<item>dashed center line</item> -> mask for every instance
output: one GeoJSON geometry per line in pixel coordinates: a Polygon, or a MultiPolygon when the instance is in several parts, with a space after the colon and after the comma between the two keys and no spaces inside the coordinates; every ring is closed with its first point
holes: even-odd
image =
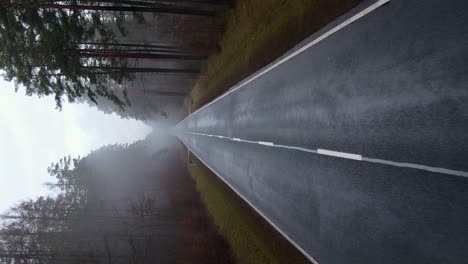
{"type": "Polygon", "coordinates": [[[362,157],[361,155],[348,153],[336,151],[321,149],[317,149],[317,153],[320,154],[324,155],[337,157],[342,158],[355,160],[362,161],[362,157]]]}
{"type": "Polygon", "coordinates": [[[296,146],[290,146],[286,145],[276,144],[272,142],[262,141],[254,141],[246,140],[238,138],[232,138],[224,136],[216,135],[212,135],[200,133],[185,131],[185,133],[202,136],[211,137],[216,137],[222,139],[230,140],[236,142],[240,142],[252,144],[256,144],[264,146],[278,148],[287,149],[310,153],[338,158],[347,159],[358,161],[381,164],[391,166],[408,168],[421,170],[456,176],[468,177],[468,172],[448,169],[444,168],[428,166],[420,164],[401,162],[379,159],[367,157],[357,154],[343,152],[317,148],[319,149],[313,149],[296,146]]]}
{"type": "Polygon", "coordinates": [[[274,143],[270,142],[258,141],[258,144],[268,146],[274,146],[274,143]]]}

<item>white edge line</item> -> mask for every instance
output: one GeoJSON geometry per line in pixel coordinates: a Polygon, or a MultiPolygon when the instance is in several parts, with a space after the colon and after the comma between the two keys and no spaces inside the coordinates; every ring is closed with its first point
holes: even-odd
{"type": "Polygon", "coordinates": [[[261,145],[272,146],[274,146],[274,143],[270,142],[258,141],[257,143],[261,145]]]}
{"type": "Polygon", "coordinates": [[[300,246],[291,238],[275,224],[269,219],[246,198],[241,194],[215,170],[202,159],[194,152],[191,149],[185,142],[179,138],[190,151],[193,154],[206,166],[213,172],[232,190],[240,197],[250,206],[272,226],[285,238],[295,247],[308,259],[314,264],[319,264],[319,262],[317,261],[311,256],[300,246]]]}
{"type": "Polygon", "coordinates": [[[331,156],[336,157],[355,160],[362,161],[362,155],[348,153],[336,151],[329,150],[323,149],[317,149],[317,153],[323,155],[331,156]]]}
{"type": "Polygon", "coordinates": [[[210,102],[189,115],[179,122],[179,124],[184,122],[187,118],[193,115],[226,96],[232,93],[238,89],[253,81],[268,72],[287,61],[296,56],[330,36],[349,25],[387,3],[391,0],[379,0],[343,22],[321,35],[304,46],[291,54],[258,73],[241,81],[227,91],[210,102]]]}

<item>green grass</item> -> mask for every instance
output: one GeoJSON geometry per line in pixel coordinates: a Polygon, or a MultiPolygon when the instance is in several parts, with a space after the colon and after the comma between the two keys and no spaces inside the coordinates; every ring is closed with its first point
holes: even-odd
{"type": "Polygon", "coordinates": [[[229,87],[276,59],[300,41],[361,2],[363,0],[237,0],[235,8],[227,12],[226,19],[226,30],[219,42],[221,51],[211,56],[207,62],[190,95],[190,107],[192,112],[226,91],[229,87]]]}
{"type": "Polygon", "coordinates": [[[219,231],[229,244],[231,252],[238,264],[249,264],[276,263],[280,264],[285,263],[309,263],[305,257],[287,241],[263,219],[258,215],[243,201],[208,169],[195,160],[193,164],[189,165],[189,170],[196,183],[197,188],[207,209],[219,231]]]}

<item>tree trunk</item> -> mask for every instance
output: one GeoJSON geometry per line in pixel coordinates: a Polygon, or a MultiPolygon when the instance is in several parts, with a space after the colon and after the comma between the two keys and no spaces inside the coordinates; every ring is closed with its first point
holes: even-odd
{"type": "Polygon", "coordinates": [[[182,7],[173,6],[167,5],[161,5],[158,7],[145,7],[123,6],[109,6],[87,5],[58,4],[54,4],[22,3],[0,3],[0,7],[8,8],[25,9],[56,9],[79,10],[109,11],[118,12],[139,12],[160,13],[188,15],[211,17],[215,16],[215,12],[211,11],[193,9],[182,7]]]}
{"type": "Polygon", "coordinates": [[[78,50],[77,52],[80,56],[84,57],[93,58],[122,58],[145,59],[150,59],[173,60],[202,60],[207,59],[207,55],[196,55],[174,54],[164,54],[144,53],[117,51],[116,50],[108,52],[104,51],[97,51],[89,50],[91,51],[83,50],[78,50]]]}
{"type": "Polygon", "coordinates": [[[184,97],[188,94],[187,93],[179,92],[166,91],[154,90],[142,90],[136,91],[132,90],[128,90],[128,95],[133,97],[134,96],[145,96],[149,95],[162,96],[180,97],[184,97]]]}
{"type": "Polygon", "coordinates": [[[126,72],[135,73],[172,73],[199,74],[201,70],[197,69],[190,68],[184,69],[179,69],[157,68],[152,68],[134,67],[130,68],[112,67],[96,67],[91,66],[87,67],[83,67],[83,69],[88,70],[92,70],[94,71],[88,73],[99,74],[105,74],[118,73],[122,71],[126,72]]]}
{"type": "Polygon", "coordinates": [[[89,45],[102,46],[125,47],[146,48],[165,49],[169,50],[188,51],[188,47],[183,47],[170,45],[150,44],[127,43],[112,43],[92,42],[82,42],[77,44],[89,45]]]}
{"type": "Polygon", "coordinates": [[[232,5],[232,1],[220,0],[156,0],[142,1],[136,0],[138,1],[130,0],[123,1],[117,0],[97,0],[93,2],[96,2],[109,3],[126,4],[131,5],[150,6],[154,6],[161,2],[164,3],[170,2],[174,3],[191,4],[198,4],[217,5],[221,5],[223,6],[228,5],[232,5]]]}
{"type": "Polygon", "coordinates": [[[113,53],[111,54],[120,53],[130,53],[151,54],[174,54],[190,56],[196,56],[196,59],[203,59],[207,57],[207,55],[200,55],[189,52],[175,50],[171,50],[155,48],[129,48],[124,50],[120,49],[100,49],[90,48],[86,48],[84,49],[78,49],[78,52],[82,52],[91,53],[95,52],[98,53],[113,53]]]}

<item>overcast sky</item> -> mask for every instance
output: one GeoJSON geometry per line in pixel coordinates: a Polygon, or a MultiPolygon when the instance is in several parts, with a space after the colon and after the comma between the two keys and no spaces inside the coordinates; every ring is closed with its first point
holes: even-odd
{"type": "Polygon", "coordinates": [[[74,157],[87,155],[90,151],[95,150],[105,145],[117,143],[129,143],[142,139],[151,132],[151,128],[139,121],[123,119],[114,114],[107,115],[88,105],[64,104],[62,112],[56,109],[53,97],[47,98],[24,96],[24,89],[15,93],[13,85],[0,79],[0,213],[25,198],[32,198],[48,193],[48,189],[43,184],[52,180],[46,171],[51,162],[56,162],[62,157],[68,155],[74,157]]]}

